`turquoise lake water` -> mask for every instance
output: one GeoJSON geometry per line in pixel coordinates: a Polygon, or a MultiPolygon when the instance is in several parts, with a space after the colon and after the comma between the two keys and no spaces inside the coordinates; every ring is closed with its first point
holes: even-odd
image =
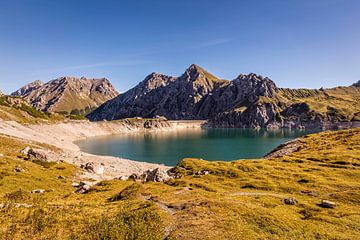
{"type": "Polygon", "coordinates": [[[212,161],[220,160],[227,161],[242,159],[250,159],[262,157],[280,144],[300,136],[315,132],[314,130],[286,130],[288,129],[274,130],[232,129],[190,129],[188,130],[160,132],[135,133],[112,136],[91,138],[76,142],[82,151],[93,154],[114,156],[134,160],[153,163],[161,163],[169,166],[173,166],[183,159],[189,157],[200,158],[212,161]]]}

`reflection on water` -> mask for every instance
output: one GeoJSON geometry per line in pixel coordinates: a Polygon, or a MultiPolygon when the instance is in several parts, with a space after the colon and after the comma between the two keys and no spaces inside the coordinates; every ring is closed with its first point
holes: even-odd
{"type": "Polygon", "coordinates": [[[259,158],[267,153],[280,144],[294,138],[314,132],[314,130],[293,130],[285,129],[273,130],[233,129],[186,129],[188,130],[170,131],[165,131],[127,134],[112,136],[92,138],[76,142],[82,150],[94,154],[115,156],[134,160],[157,163],[161,163],[171,166],[175,165],[182,159],[188,157],[202,158],[209,160],[223,160],[227,161],[239,159],[259,158]]]}

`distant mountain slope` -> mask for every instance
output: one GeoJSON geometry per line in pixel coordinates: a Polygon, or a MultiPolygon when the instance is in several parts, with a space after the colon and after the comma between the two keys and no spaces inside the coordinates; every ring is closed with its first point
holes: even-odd
{"type": "Polygon", "coordinates": [[[208,119],[211,126],[218,127],[266,127],[270,128],[287,127],[319,127],[331,123],[358,121],[360,116],[360,89],[357,84],[347,87],[340,87],[329,89],[312,90],[308,89],[292,89],[278,88],[271,79],[253,73],[246,75],[242,74],[232,81],[221,80],[200,67],[193,64],[179,77],[172,77],[156,73],[152,73],[132,89],[107,102],[87,116],[90,120],[97,121],[106,119],[111,120],[132,117],[154,117],[158,115],[164,116],[169,119],[208,119]]]}
{"type": "Polygon", "coordinates": [[[45,113],[38,110],[33,107],[23,99],[19,97],[10,96],[2,95],[0,93],[0,120],[9,121],[15,121],[21,123],[30,123],[45,122],[62,120],[65,118],[58,114],[45,113]]]}
{"type": "Polygon", "coordinates": [[[40,81],[36,81],[21,88],[12,94],[14,96],[19,96],[23,98],[36,108],[43,111],[82,115],[85,115],[103,103],[117,96],[118,94],[115,89],[108,80],[104,78],[98,79],[93,79],[69,77],[61,77],[45,84],[40,81]]]}

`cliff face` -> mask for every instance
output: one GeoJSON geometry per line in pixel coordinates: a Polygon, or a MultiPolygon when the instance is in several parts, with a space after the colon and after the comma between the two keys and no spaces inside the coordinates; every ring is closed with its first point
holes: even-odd
{"type": "Polygon", "coordinates": [[[134,88],[104,104],[88,116],[90,120],[110,120],[133,117],[139,116],[144,117],[152,117],[160,115],[170,119],[202,119],[208,116],[203,113],[202,106],[204,101],[214,89],[219,87],[226,82],[217,78],[201,68],[195,65],[191,65],[182,76],[176,78],[156,73],[152,73],[134,88]]]}
{"type": "Polygon", "coordinates": [[[92,79],[68,77],[61,77],[45,84],[40,81],[36,81],[25,86],[11,94],[14,96],[19,96],[23,98],[36,108],[43,111],[64,113],[71,114],[86,114],[103,103],[117,96],[118,94],[114,88],[108,80],[104,78],[100,79],[92,79]]]}
{"type": "Polygon", "coordinates": [[[313,90],[309,89],[290,89],[278,88],[271,79],[253,73],[246,75],[242,74],[232,81],[222,80],[196,65],[192,65],[179,77],[171,77],[156,73],[151,74],[135,87],[127,92],[107,102],[87,116],[92,121],[120,119],[134,117],[148,117],[163,116],[169,119],[206,119],[211,127],[251,127],[255,128],[262,127],[274,128],[283,127],[295,127],[299,128],[306,127],[320,127],[329,123],[357,121],[360,116],[360,89],[357,83],[349,87],[341,87],[330,89],[313,90]]]}

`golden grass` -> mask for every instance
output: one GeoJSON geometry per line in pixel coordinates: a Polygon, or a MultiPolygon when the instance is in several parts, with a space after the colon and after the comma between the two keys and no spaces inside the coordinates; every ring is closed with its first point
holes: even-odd
{"type": "Polygon", "coordinates": [[[3,175],[0,179],[0,203],[11,202],[33,204],[32,208],[18,207],[10,207],[0,210],[0,228],[3,239],[162,239],[166,232],[168,239],[360,239],[360,129],[326,132],[311,135],[301,140],[303,144],[300,150],[289,155],[273,159],[245,160],[230,162],[212,162],[196,159],[185,159],[177,166],[183,177],[162,183],[148,183],[142,184],[116,180],[101,182],[85,195],[74,194],[70,185],[77,171],[72,166],[62,163],[46,169],[39,165],[16,158],[24,144],[14,139],[1,137],[0,153],[4,153],[6,157],[0,158],[0,171],[3,175]],[[333,209],[324,209],[317,204],[323,199],[334,201],[338,205],[333,209]],[[297,199],[298,204],[293,206],[284,204],[284,197],[293,197],[297,199]],[[50,190],[44,194],[34,195],[28,192],[36,188],[41,188],[50,190]],[[23,173],[12,172],[17,165],[27,170],[23,173]],[[59,175],[65,176],[65,179],[57,179],[59,175]],[[24,193],[18,192],[20,188],[24,193]]]}

